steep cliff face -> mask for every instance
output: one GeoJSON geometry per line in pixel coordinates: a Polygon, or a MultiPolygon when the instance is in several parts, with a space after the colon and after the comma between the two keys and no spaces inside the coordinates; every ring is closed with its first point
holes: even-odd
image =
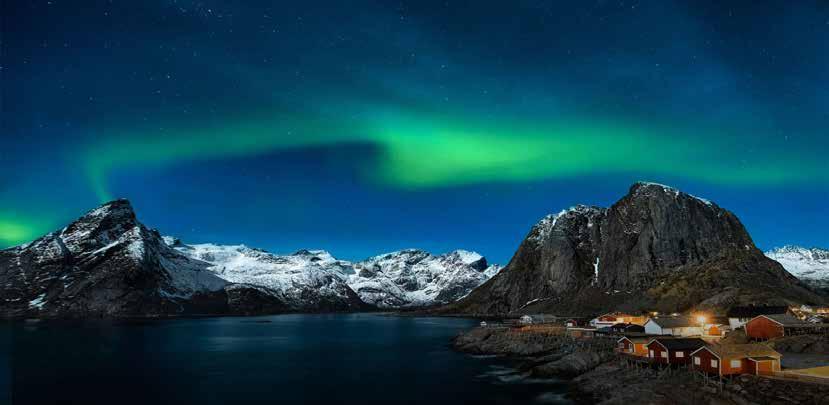
{"type": "Polygon", "coordinates": [[[635,183],[628,194],[608,209],[579,206],[545,218],[533,227],[510,262],[497,276],[445,311],[488,314],[543,311],[592,312],[612,309],[678,311],[697,306],[715,308],[750,302],[822,302],[822,297],[807,289],[777,263],[767,258],[756,248],[747,232],[735,215],[711,202],[659,184],[635,183]]]}

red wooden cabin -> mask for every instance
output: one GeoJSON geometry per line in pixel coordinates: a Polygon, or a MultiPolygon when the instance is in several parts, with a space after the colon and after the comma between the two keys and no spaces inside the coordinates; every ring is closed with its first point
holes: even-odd
{"type": "Polygon", "coordinates": [[[690,364],[690,354],[700,348],[706,345],[704,340],[697,338],[654,338],[647,345],[648,357],[651,361],[657,364],[673,365],[678,364],[690,364]]]}
{"type": "Polygon", "coordinates": [[[752,319],[745,324],[745,329],[746,335],[750,338],[758,340],[765,340],[777,338],[785,336],[809,333],[813,333],[820,329],[815,326],[787,314],[782,314],[778,315],[761,315],[752,319]]]}
{"type": "Polygon", "coordinates": [[[741,374],[768,375],[780,371],[780,361],[782,356],[777,352],[766,346],[758,344],[734,344],[732,345],[712,345],[701,348],[691,354],[692,360],[692,366],[695,370],[715,375],[723,376],[741,374]]]}

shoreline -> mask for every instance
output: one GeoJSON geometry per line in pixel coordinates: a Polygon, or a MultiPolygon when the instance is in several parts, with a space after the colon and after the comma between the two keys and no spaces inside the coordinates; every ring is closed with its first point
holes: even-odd
{"type": "Polygon", "coordinates": [[[705,404],[806,404],[829,405],[829,385],[815,384],[745,375],[729,378],[721,383],[681,368],[659,368],[646,363],[629,361],[614,351],[616,340],[612,338],[576,339],[566,336],[564,326],[540,326],[504,327],[476,327],[452,338],[451,347],[456,351],[472,355],[495,355],[518,361],[520,369],[533,377],[561,379],[569,384],[567,398],[578,404],[629,404],[633,403],[698,405],[705,404]]]}

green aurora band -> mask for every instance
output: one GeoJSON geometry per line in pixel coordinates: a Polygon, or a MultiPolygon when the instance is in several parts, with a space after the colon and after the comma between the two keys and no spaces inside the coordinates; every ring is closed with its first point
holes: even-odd
{"type": "Polygon", "coordinates": [[[367,180],[402,189],[420,189],[492,182],[524,182],[596,174],[631,174],[678,177],[718,184],[755,186],[827,181],[827,175],[819,159],[810,159],[807,154],[791,155],[777,154],[772,146],[753,152],[751,161],[732,158],[743,155],[744,143],[738,139],[731,141],[727,135],[698,137],[680,131],[588,120],[551,124],[512,122],[488,125],[440,116],[419,116],[395,112],[375,114],[376,118],[359,124],[310,119],[303,122],[271,119],[255,119],[227,125],[199,127],[188,126],[164,131],[121,133],[87,149],[80,163],[95,194],[101,202],[113,199],[106,182],[109,176],[118,170],[148,167],[166,167],[184,162],[247,156],[289,149],[355,143],[370,143],[379,149],[376,166],[365,174],[367,180]]]}
{"type": "MultiPolygon", "coordinates": [[[[567,122],[539,123],[516,120],[485,122],[460,115],[449,116],[435,113],[413,113],[377,108],[371,119],[354,120],[322,118],[251,117],[212,124],[170,126],[166,129],[102,130],[98,142],[82,144],[75,164],[81,169],[87,184],[101,203],[114,198],[107,181],[121,170],[164,169],[178,164],[258,155],[289,149],[350,144],[368,144],[376,147],[377,155],[360,161],[371,162],[362,175],[365,181],[402,190],[418,190],[486,183],[527,182],[591,175],[631,174],[646,178],[682,178],[710,183],[740,186],[771,186],[794,183],[827,183],[827,174],[820,159],[807,151],[779,154],[773,145],[756,144],[749,162],[732,156],[744,156],[745,142],[724,132],[717,137],[701,136],[652,124],[645,126],[608,120],[580,119],[567,122]]],[[[17,215],[0,215],[0,245],[9,246],[28,241],[51,230],[58,218],[35,220],[17,215]]]]}

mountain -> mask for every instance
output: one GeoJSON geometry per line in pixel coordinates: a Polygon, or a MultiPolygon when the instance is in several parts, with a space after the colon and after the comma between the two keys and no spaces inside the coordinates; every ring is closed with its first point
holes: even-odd
{"type": "Polygon", "coordinates": [[[491,314],[550,312],[585,314],[612,310],[676,312],[694,308],[723,309],[732,305],[755,303],[800,303],[823,302],[825,298],[808,289],[778,263],[768,258],[755,246],[746,230],[735,215],[711,202],[660,184],[640,182],[633,185],[625,196],[609,208],[578,206],[544,218],[532,228],[507,266],[493,278],[458,302],[440,310],[446,313],[491,314]]]}
{"type": "MultiPolygon", "coordinates": [[[[211,263],[195,259],[169,246],[157,231],[149,229],[138,221],[129,201],[116,200],[91,211],[61,230],[46,235],[28,244],[0,251],[0,317],[135,317],[200,314],[237,314],[270,313],[304,309],[266,285],[251,285],[239,280],[227,279],[212,271],[211,263]]],[[[312,306],[314,310],[343,309],[351,301],[328,308],[323,303],[312,306]]]]}
{"type": "Polygon", "coordinates": [[[226,246],[207,244],[188,245],[172,237],[164,237],[140,223],[127,200],[115,200],[90,211],[61,230],[50,233],[30,243],[0,251],[0,317],[138,317],[184,315],[242,315],[293,312],[321,312],[371,310],[377,306],[384,308],[422,306],[453,302],[490,278],[500,268],[486,264],[486,259],[476,253],[458,250],[438,257],[416,249],[394,252],[355,263],[335,259],[328,251],[302,250],[289,255],[278,255],[240,245],[226,246]]]}
{"type": "Polygon", "coordinates": [[[789,272],[805,283],[817,289],[829,293],[829,250],[818,248],[805,248],[797,246],[786,246],[765,252],[766,256],[778,262],[789,272]]]}
{"type": "Polygon", "coordinates": [[[265,289],[273,294],[295,311],[344,311],[366,309],[370,309],[346,283],[344,275],[353,271],[350,262],[336,260],[328,252],[320,251],[301,250],[291,255],[277,255],[258,249],[250,248],[242,245],[228,246],[209,244],[185,245],[175,238],[164,237],[168,244],[183,255],[209,264],[207,269],[218,277],[229,282],[254,286],[265,289]]]}
{"type": "Polygon", "coordinates": [[[435,256],[425,251],[410,249],[376,256],[354,264],[354,271],[347,276],[347,282],[359,295],[364,301],[382,308],[417,307],[449,303],[461,298],[486,281],[500,270],[500,266],[488,264],[485,258],[474,252],[458,250],[443,255],[435,256]]]}
{"type": "MultiPolygon", "coordinates": [[[[353,302],[356,297],[366,303],[381,308],[421,307],[452,302],[464,296],[490,278],[500,268],[495,265],[488,265],[485,258],[476,253],[460,250],[437,256],[421,250],[411,249],[388,253],[354,263],[334,258],[330,253],[320,250],[302,250],[289,255],[278,255],[244,246],[226,246],[209,244],[187,245],[168,237],[167,242],[178,251],[194,259],[210,263],[208,269],[227,281],[266,287],[279,293],[287,302],[296,303],[306,308],[314,308],[317,302],[336,301],[338,297],[353,302]]],[[[327,308],[336,307],[328,303],[327,308]]]]}

